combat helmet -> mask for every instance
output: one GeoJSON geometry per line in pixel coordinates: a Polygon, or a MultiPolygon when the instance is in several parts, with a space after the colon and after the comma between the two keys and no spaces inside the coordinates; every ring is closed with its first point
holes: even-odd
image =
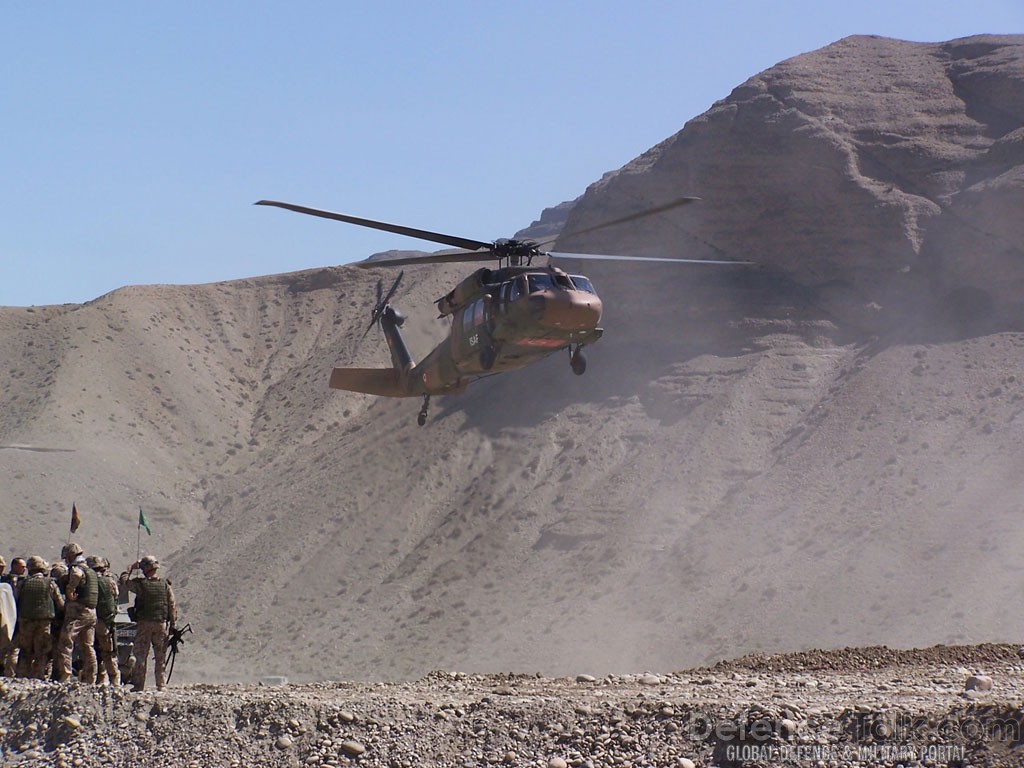
{"type": "Polygon", "coordinates": [[[48,566],[45,560],[39,556],[32,556],[28,558],[27,565],[27,569],[30,574],[41,573],[46,573],[48,566]]]}
{"type": "Polygon", "coordinates": [[[139,566],[143,572],[159,568],[159,562],[156,557],[149,555],[145,555],[139,562],[139,566]]]}
{"type": "Polygon", "coordinates": [[[70,542],[63,546],[61,552],[61,557],[66,560],[68,558],[76,558],[84,553],[81,546],[74,542],[70,542]]]}

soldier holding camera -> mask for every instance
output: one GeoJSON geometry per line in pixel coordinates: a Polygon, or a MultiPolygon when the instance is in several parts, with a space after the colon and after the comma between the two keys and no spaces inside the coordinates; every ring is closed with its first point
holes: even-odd
{"type": "Polygon", "coordinates": [[[136,595],[133,618],[137,623],[133,652],[136,660],[132,675],[133,690],[140,691],[145,687],[148,654],[151,646],[153,651],[156,688],[161,691],[166,685],[165,663],[169,631],[173,631],[178,614],[170,581],[157,575],[159,564],[156,558],[146,555],[120,575],[119,585],[136,595]],[[144,577],[131,578],[131,573],[137,568],[141,568],[144,577]]]}

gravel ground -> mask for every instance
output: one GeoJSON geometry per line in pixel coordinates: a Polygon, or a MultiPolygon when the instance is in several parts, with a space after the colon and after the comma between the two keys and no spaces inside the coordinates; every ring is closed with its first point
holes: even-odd
{"type": "Polygon", "coordinates": [[[895,651],[882,647],[743,658],[706,668],[663,674],[545,679],[536,675],[433,673],[409,683],[328,682],[299,685],[188,685],[155,693],[11,679],[0,682],[0,762],[5,766],[353,766],[684,766],[966,766],[1024,765],[1021,734],[1024,667],[1018,645],[978,645],[895,651]]]}

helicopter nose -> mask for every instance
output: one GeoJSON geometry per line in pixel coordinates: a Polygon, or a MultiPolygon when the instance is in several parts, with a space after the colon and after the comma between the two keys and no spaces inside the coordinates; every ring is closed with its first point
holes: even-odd
{"type": "Polygon", "coordinates": [[[582,331],[595,329],[600,321],[603,308],[600,299],[593,294],[581,292],[563,292],[553,299],[549,299],[546,304],[542,322],[550,327],[568,331],[582,331]]]}

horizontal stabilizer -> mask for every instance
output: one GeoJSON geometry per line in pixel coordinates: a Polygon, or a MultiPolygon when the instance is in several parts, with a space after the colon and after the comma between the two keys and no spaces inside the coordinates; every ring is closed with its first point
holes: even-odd
{"type": "Polygon", "coordinates": [[[415,396],[415,393],[410,393],[402,386],[398,372],[394,369],[334,368],[331,375],[329,384],[330,388],[388,397],[404,397],[415,396]]]}

